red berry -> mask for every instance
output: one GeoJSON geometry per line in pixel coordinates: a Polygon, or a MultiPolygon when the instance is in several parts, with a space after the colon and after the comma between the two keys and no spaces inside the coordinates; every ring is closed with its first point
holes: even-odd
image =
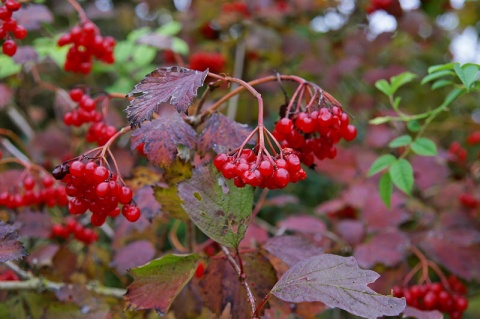
{"type": "Polygon", "coordinates": [[[132,201],[133,195],[132,189],[126,186],[122,186],[121,189],[118,199],[121,204],[126,204],[132,201]]]}
{"type": "Polygon", "coordinates": [[[205,266],[203,262],[201,261],[198,265],[195,272],[195,277],[199,279],[202,278],[205,271],[205,266]]]}
{"type": "Polygon", "coordinates": [[[81,177],[84,175],[85,164],[83,162],[79,161],[75,161],[70,164],[70,168],[69,171],[72,176],[81,177]]]}
{"type": "Polygon", "coordinates": [[[138,220],[140,216],[141,213],[139,208],[135,206],[128,205],[124,205],[122,208],[122,213],[126,219],[130,222],[134,222],[138,220]]]}
{"type": "Polygon", "coordinates": [[[357,135],[357,131],[356,127],[352,125],[348,125],[343,132],[343,138],[347,141],[352,141],[357,135]]]}
{"type": "Polygon", "coordinates": [[[12,40],[7,40],[3,43],[2,47],[3,53],[7,55],[7,56],[11,56],[15,55],[16,51],[17,51],[17,47],[16,43],[12,40]]]}
{"type": "Polygon", "coordinates": [[[276,186],[281,189],[287,186],[290,180],[290,176],[289,172],[285,169],[284,168],[280,168],[275,171],[273,176],[276,186]]]}
{"type": "Polygon", "coordinates": [[[6,8],[10,11],[16,11],[20,9],[21,8],[21,4],[18,2],[14,0],[7,0],[5,3],[6,8]]]}
{"type": "Polygon", "coordinates": [[[268,160],[262,160],[264,161],[260,162],[258,169],[262,176],[267,177],[271,176],[273,174],[274,168],[272,163],[268,160]]]}
{"type": "Polygon", "coordinates": [[[287,118],[281,118],[276,124],[275,128],[279,133],[284,134],[290,134],[293,129],[293,123],[291,119],[287,118]]]}
{"type": "Polygon", "coordinates": [[[105,223],[106,219],[106,215],[97,213],[93,213],[91,217],[91,224],[98,227],[102,226],[105,223]]]}

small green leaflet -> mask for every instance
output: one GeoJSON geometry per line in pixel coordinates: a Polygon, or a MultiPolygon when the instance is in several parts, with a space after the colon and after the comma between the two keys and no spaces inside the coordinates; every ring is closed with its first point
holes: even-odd
{"type": "Polygon", "coordinates": [[[378,80],[375,84],[375,87],[381,91],[386,95],[389,96],[393,94],[390,86],[386,80],[384,79],[380,79],[382,80],[378,80]]]}
{"type": "Polygon", "coordinates": [[[399,189],[408,194],[410,194],[413,186],[414,178],[413,173],[413,169],[410,163],[405,159],[401,159],[391,165],[389,171],[390,177],[392,181],[399,189]]]}
{"type": "Polygon", "coordinates": [[[428,75],[423,78],[421,82],[422,85],[434,80],[435,80],[441,77],[446,76],[454,75],[455,73],[449,70],[444,70],[442,71],[436,72],[428,75]]]}
{"type": "Polygon", "coordinates": [[[431,87],[433,91],[434,90],[447,86],[453,84],[453,82],[448,80],[444,80],[442,79],[433,83],[431,87]]]}
{"type": "Polygon", "coordinates": [[[454,69],[457,74],[457,75],[464,85],[468,93],[472,85],[476,80],[479,69],[479,66],[475,64],[469,63],[462,66],[459,65],[461,64],[455,63],[454,65],[454,69]]]}
{"type": "Polygon", "coordinates": [[[437,72],[444,70],[453,70],[454,66],[454,63],[452,62],[450,63],[444,64],[432,66],[428,68],[428,72],[429,74],[437,72]]]}
{"type": "Polygon", "coordinates": [[[408,122],[407,123],[407,127],[410,132],[412,132],[416,133],[416,132],[420,131],[421,127],[421,125],[417,120],[413,120],[408,122]]]}
{"type": "Polygon", "coordinates": [[[390,80],[391,84],[390,89],[391,87],[391,94],[393,94],[402,86],[414,80],[417,76],[417,75],[410,72],[405,72],[393,77],[392,76],[390,80]]]}
{"type": "Polygon", "coordinates": [[[421,137],[416,139],[415,139],[411,145],[411,147],[412,151],[416,153],[417,155],[426,156],[433,156],[437,155],[437,148],[435,143],[431,140],[427,138],[421,137]]]}
{"type": "Polygon", "coordinates": [[[368,173],[368,176],[372,176],[389,167],[396,161],[396,159],[393,155],[389,154],[384,154],[375,160],[370,169],[368,173]]]}
{"type": "Polygon", "coordinates": [[[409,145],[412,141],[412,140],[411,136],[407,135],[404,135],[400,136],[391,141],[388,146],[391,148],[396,148],[405,146],[409,145]]]}
{"type": "Polygon", "coordinates": [[[390,208],[391,206],[391,195],[393,191],[393,186],[390,175],[389,173],[384,173],[380,179],[379,182],[379,193],[382,200],[386,206],[386,207],[390,208]]]}

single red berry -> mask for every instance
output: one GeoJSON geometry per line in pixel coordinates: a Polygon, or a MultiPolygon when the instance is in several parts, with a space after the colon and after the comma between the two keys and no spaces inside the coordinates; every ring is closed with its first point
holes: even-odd
{"type": "Polygon", "coordinates": [[[42,184],[45,188],[49,188],[53,186],[54,185],[54,181],[53,177],[49,175],[46,175],[42,177],[42,184]]]}
{"type": "Polygon", "coordinates": [[[294,126],[292,120],[288,118],[281,118],[276,124],[275,128],[279,133],[284,134],[288,134],[292,131],[294,126]]]}
{"type": "Polygon", "coordinates": [[[102,182],[98,184],[96,188],[96,192],[97,196],[101,197],[105,197],[106,196],[110,193],[110,189],[109,184],[108,182],[102,182]]]}
{"type": "Polygon", "coordinates": [[[97,213],[93,213],[91,216],[91,224],[94,226],[100,227],[101,226],[105,223],[106,219],[106,215],[97,213]]]}
{"type": "Polygon", "coordinates": [[[7,55],[7,56],[11,56],[15,55],[16,51],[17,51],[17,47],[16,43],[12,40],[7,40],[3,43],[2,47],[3,53],[7,55]]]}
{"type": "Polygon", "coordinates": [[[26,28],[18,24],[13,32],[14,37],[20,40],[25,38],[27,36],[27,32],[26,28]]]}
{"type": "Polygon", "coordinates": [[[357,131],[356,127],[352,125],[348,125],[343,132],[343,138],[347,141],[352,141],[357,135],[357,131]]]}
{"type": "Polygon", "coordinates": [[[135,206],[132,206],[127,204],[122,207],[122,213],[126,219],[130,222],[134,222],[138,220],[140,217],[141,213],[139,208],[135,206]]]}
{"type": "Polygon", "coordinates": [[[21,4],[18,2],[14,0],[6,0],[5,5],[6,8],[10,11],[16,11],[20,9],[21,8],[21,4]]]}
{"type": "Polygon", "coordinates": [[[224,164],[229,161],[229,157],[225,154],[219,154],[215,157],[214,161],[214,165],[217,169],[217,170],[221,171],[224,164]]]}
{"type": "Polygon", "coordinates": [[[72,176],[81,177],[84,175],[85,164],[83,162],[79,161],[75,161],[70,164],[70,168],[69,171],[72,176]]]}
{"type": "Polygon", "coordinates": [[[258,169],[262,176],[267,177],[271,176],[273,174],[274,168],[272,162],[269,160],[262,160],[264,161],[260,162],[258,169]]]}
{"type": "Polygon", "coordinates": [[[221,170],[222,173],[225,178],[230,179],[235,177],[236,175],[236,166],[235,164],[230,162],[226,162],[223,166],[221,170]]]}
{"type": "Polygon", "coordinates": [[[205,271],[205,266],[203,262],[201,261],[198,265],[195,272],[195,277],[198,279],[202,278],[205,271]]]}
{"type": "Polygon", "coordinates": [[[69,95],[72,101],[76,102],[80,102],[81,101],[84,94],[83,90],[79,88],[75,88],[69,91],[69,95]]]}
{"type": "Polygon", "coordinates": [[[290,175],[288,171],[284,168],[280,168],[276,170],[275,171],[273,177],[276,185],[277,185],[278,188],[283,188],[287,186],[290,180],[290,175]]]}
{"type": "Polygon", "coordinates": [[[126,186],[122,186],[121,189],[121,191],[118,198],[119,203],[124,204],[131,202],[133,195],[132,189],[126,186]]]}

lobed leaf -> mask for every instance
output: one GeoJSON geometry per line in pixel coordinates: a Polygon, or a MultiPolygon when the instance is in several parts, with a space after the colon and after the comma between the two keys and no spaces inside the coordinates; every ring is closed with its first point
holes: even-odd
{"type": "Polygon", "coordinates": [[[0,220],[0,262],[6,262],[6,261],[19,259],[27,255],[22,243],[18,239],[17,229],[15,226],[6,224],[0,220]]]}
{"type": "Polygon", "coordinates": [[[196,145],[196,133],[191,126],[184,122],[182,118],[175,113],[171,115],[162,117],[147,123],[133,132],[131,139],[131,147],[133,151],[140,144],[145,143],[144,150],[149,161],[156,165],[163,167],[171,165],[174,161],[178,152],[179,145],[183,145],[189,148],[194,149],[196,145]]]}
{"type": "Polygon", "coordinates": [[[430,139],[422,137],[415,139],[411,145],[411,147],[412,151],[418,155],[425,156],[436,156],[437,154],[437,148],[435,143],[430,139]]]}
{"type": "Polygon", "coordinates": [[[372,176],[378,173],[387,168],[391,165],[397,160],[393,155],[389,154],[384,154],[375,160],[370,168],[368,172],[368,176],[372,176]]]}
{"type": "Polygon", "coordinates": [[[133,277],[133,281],[128,287],[124,299],[126,303],[126,309],[154,309],[160,314],[165,314],[168,310],[171,304],[178,294],[191,279],[200,261],[200,257],[194,254],[186,255],[176,255],[170,254],[154,260],[142,266],[131,269],[130,272],[133,277]]]}
{"type": "Polygon", "coordinates": [[[227,153],[232,150],[232,146],[235,148],[241,145],[244,140],[248,137],[252,130],[246,125],[237,122],[218,112],[211,115],[206,122],[206,125],[199,137],[198,146],[200,150],[206,152],[210,149],[214,148],[217,153],[227,153]]]}
{"type": "Polygon", "coordinates": [[[411,136],[407,135],[404,135],[400,136],[391,141],[388,146],[391,148],[396,148],[405,146],[409,145],[412,141],[412,140],[411,136]]]}
{"type": "Polygon", "coordinates": [[[414,179],[412,166],[406,159],[401,159],[391,165],[389,172],[392,182],[401,190],[410,195],[413,185],[414,179]]]}
{"type": "Polygon", "coordinates": [[[210,166],[199,167],[193,170],[192,178],[178,184],[178,194],[182,201],[182,206],[192,220],[207,236],[223,245],[231,247],[238,247],[239,243],[244,236],[249,223],[252,210],[253,200],[253,191],[252,187],[238,188],[234,186],[233,181],[224,179],[211,164],[210,166]]]}
{"type": "Polygon", "coordinates": [[[397,315],[403,311],[406,305],[405,300],[379,294],[371,289],[366,285],[375,281],[379,276],[376,272],[360,269],[354,257],[344,257],[328,254],[311,257],[296,264],[286,272],[272,289],[271,293],[282,300],[289,302],[299,302],[320,301],[333,308],[340,308],[356,315],[367,318],[375,318],[387,315],[392,316],[397,315]]]}
{"type": "Polygon", "coordinates": [[[208,73],[208,69],[202,72],[180,67],[166,67],[162,68],[158,68],[149,74],[140,82],[136,86],[126,97],[133,97],[131,104],[126,110],[127,114],[127,119],[132,127],[139,126],[146,120],[150,120],[153,114],[161,103],[169,103],[173,105],[178,112],[186,112],[193,99],[197,94],[198,88],[202,86],[205,79],[208,73]]]}

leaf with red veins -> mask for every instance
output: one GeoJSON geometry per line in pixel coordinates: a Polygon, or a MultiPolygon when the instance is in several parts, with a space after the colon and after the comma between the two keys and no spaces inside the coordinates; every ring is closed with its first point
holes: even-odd
{"type": "Polygon", "coordinates": [[[355,258],[326,254],[322,255],[311,257],[296,264],[286,272],[272,289],[271,293],[282,300],[289,302],[295,302],[320,301],[333,308],[340,308],[358,316],[375,319],[384,315],[392,316],[397,315],[403,311],[406,305],[406,300],[378,294],[367,286],[381,276],[373,271],[359,268],[355,258]]]}
{"type": "Polygon", "coordinates": [[[196,145],[196,133],[191,126],[184,122],[182,118],[178,115],[173,115],[162,117],[146,124],[134,131],[131,137],[131,147],[133,151],[139,145],[145,142],[144,150],[148,159],[152,164],[164,167],[168,166],[173,163],[178,153],[178,146],[182,145],[190,149],[194,149],[196,145]]]}
{"type": "Polygon", "coordinates": [[[202,72],[180,67],[166,67],[162,68],[158,68],[149,74],[140,82],[136,86],[126,97],[133,97],[131,104],[126,110],[129,123],[132,127],[139,126],[146,120],[150,120],[153,114],[161,103],[169,103],[173,105],[178,112],[186,112],[192,102],[194,97],[196,97],[198,88],[202,86],[205,79],[208,73],[208,69],[202,72]]]}
{"type": "MultiPolygon", "coordinates": [[[[201,293],[207,307],[219,316],[226,308],[230,307],[231,314],[228,318],[251,318],[251,308],[247,301],[245,290],[240,281],[238,275],[229,262],[224,258],[215,258],[211,259],[200,282],[201,293]]],[[[267,258],[257,251],[250,251],[252,252],[242,253],[241,256],[243,263],[247,281],[251,289],[254,298],[258,301],[263,299],[274,285],[277,279],[274,268],[267,258]]]]}
{"type": "Polygon", "coordinates": [[[314,245],[310,242],[302,237],[296,236],[278,236],[269,239],[263,247],[271,254],[275,256],[280,258],[283,262],[290,266],[292,266],[297,263],[308,258],[319,255],[323,254],[323,249],[314,245]]]}
{"type": "Polygon", "coordinates": [[[199,149],[205,152],[213,148],[218,153],[227,153],[240,146],[252,131],[253,130],[246,125],[232,120],[226,116],[220,113],[215,113],[210,116],[206,122],[206,125],[199,137],[198,145],[199,149]]]}
{"type": "Polygon", "coordinates": [[[24,248],[22,243],[18,239],[18,235],[16,231],[16,227],[11,225],[6,224],[0,221],[0,262],[6,262],[6,261],[19,259],[26,256],[26,252],[24,248]]]}
{"type": "Polygon", "coordinates": [[[366,268],[370,268],[374,266],[378,263],[388,266],[395,266],[403,260],[405,255],[408,243],[408,238],[406,234],[396,230],[392,230],[379,233],[373,237],[366,243],[361,244],[355,248],[354,256],[357,260],[360,266],[366,268]]]}
{"type": "Polygon", "coordinates": [[[200,260],[199,256],[194,254],[186,255],[176,255],[170,254],[154,260],[142,266],[131,269],[130,272],[133,277],[133,281],[128,287],[124,299],[126,303],[126,309],[138,310],[143,309],[155,309],[158,313],[162,315],[166,314],[173,301],[183,288],[190,280],[194,274],[200,260]]]}

